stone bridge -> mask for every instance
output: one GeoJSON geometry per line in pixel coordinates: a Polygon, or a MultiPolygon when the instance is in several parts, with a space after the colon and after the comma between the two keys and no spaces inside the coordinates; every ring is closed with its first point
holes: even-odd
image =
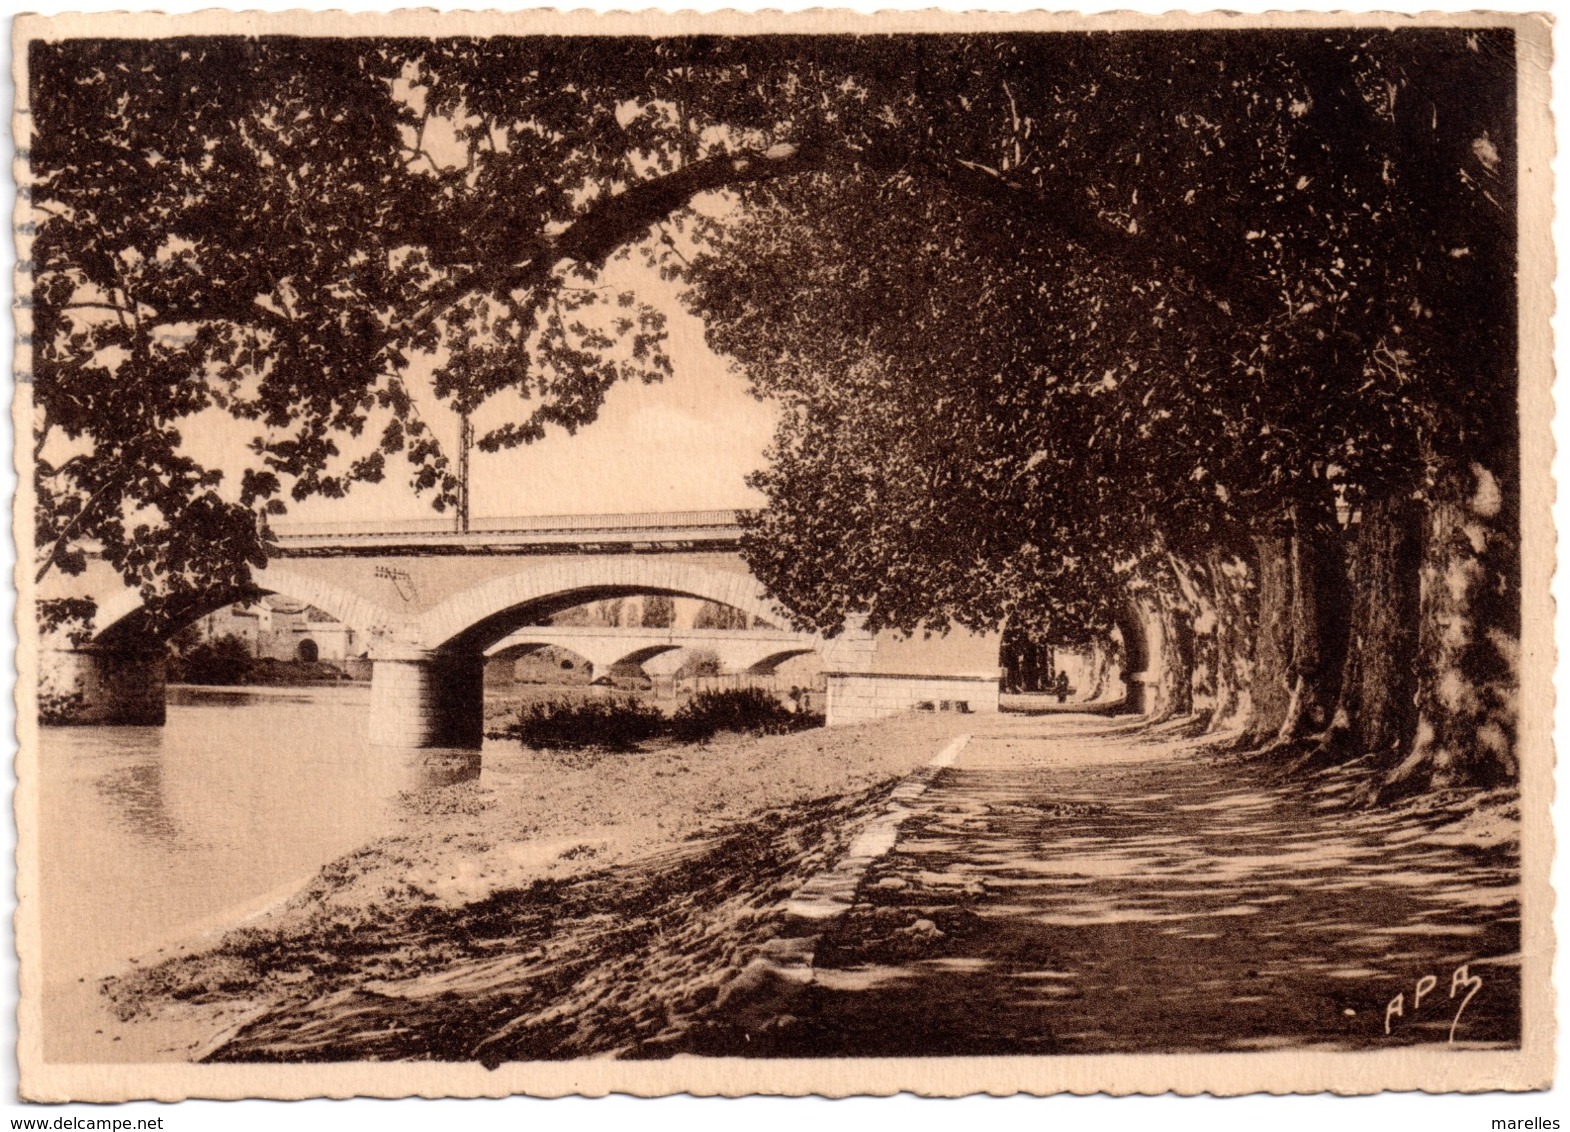
{"type": "MultiPolygon", "coordinates": [[[[371,739],[376,744],[403,747],[474,747],[482,740],[484,659],[489,654],[518,646],[558,644],[588,657],[597,669],[701,642],[738,666],[765,670],[789,656],[817,651],[829,676],[828,715],[831,725],[889,714],[921,704],[976,711],[997,709],[999,643],[995,635],[912,636],[847,631],[832,639],[789,630],[789,618],[752,576],[739,552],[740,526],[731,510],[645,514],[560,516],[481,521],[465,533],[442,530],[439,521],[333,527],[283,526],[274,531],[275,554],[247,594],[215,593],[187,610],[187,623],[242,598],[274,593],[314,606],[352,629],[372,660],[371,739]],[[770,627],[723,631],[589,629],[541,624],[552,614],[591,601],[642,594],[696,597],[736,608],[770,627]]],[[[44,642],[39,693],[46,705],[82,723],[160,724],[164,714],[164,640],[181,625],[152,626],[139,595],[99,560],[77,578],[51,573],[37,598],[91,597],[98,606],[91,641],[75,648],[44,642]]]]}
{"type": "Polygon", "coordinates": [[[485,650],[487,658],[505,653],[521,654],[548,645],[570,650],[589,662],[596,676],[607,673],[615,665],[625,663],[640,664],[662,654],[681,649],[704,650],[713,654],[726,671],[768,673],[790,658],[823,649],[826,643],[814,636],[783,630],[753,628],[748,630],[628,628],[548,625],[521,628],[485,650]]]}

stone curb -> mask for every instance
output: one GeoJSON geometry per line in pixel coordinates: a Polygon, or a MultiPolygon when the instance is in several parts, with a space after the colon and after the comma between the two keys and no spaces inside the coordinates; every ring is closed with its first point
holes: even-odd
{"type": "Polygon", "coordinates": [[[928,764],[909,775],[894,788],[885,810],[851,844],[847,854],[838,864],[811,877],[782,906],[786,921],[781,933],[764,944],[757,955],[717,996],[712,1010],[743,1030],[758,1030],[784,1013],[815,979],[814,962],[817,946],[825,929],[851,908],[856,892],[872,865],[894,847],[900,827],[913,811],[913,803],[922,796],[939,773],[952,765],[972,736],[963,734],[950,741],[928,764]]]}

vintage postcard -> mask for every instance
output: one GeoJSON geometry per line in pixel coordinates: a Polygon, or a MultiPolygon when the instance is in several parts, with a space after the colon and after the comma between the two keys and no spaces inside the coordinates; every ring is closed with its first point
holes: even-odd
{"type": "Polygon", "coordinates": [[[21,1095],[32,1101],[380,1096],[1376,1092],[1546,1089],[1553,1078],[1551,448],[1549,21],[1533,15],[862,15],[828,10],[790,15],[340,13],[24,16],[14,22],[18,668],[17,858],[21,1095]]]}

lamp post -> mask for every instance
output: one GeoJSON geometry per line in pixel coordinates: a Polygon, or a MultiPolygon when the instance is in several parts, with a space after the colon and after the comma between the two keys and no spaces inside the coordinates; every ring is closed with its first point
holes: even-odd
{"type": "Polygon", "coordinates": [[[463,411],[460,415],[460,426],[458,448],[458,475],[457,528],[459,533],[468,533],[470,529],[470,470],[469,455],[473,441],[472,424],[468,413],[463,411]]]}

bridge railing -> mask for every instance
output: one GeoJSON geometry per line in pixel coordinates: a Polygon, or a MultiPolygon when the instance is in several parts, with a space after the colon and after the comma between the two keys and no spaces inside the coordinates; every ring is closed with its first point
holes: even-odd
{"type": "Polygon", "coordinates": [[[269,533],[276,539],[339,537],[348,538],[396,535],[441,535],[520,534],[566,532],[625,532],[704,528],[727,528],[738,526],[738,511],[731,509],[684,511],[528,516],[478,517],[471,520],[468,531],[458,532],[453,518],[439,516],[415,519],[318,522],[277,522],[269,524],[269,533]]]}

